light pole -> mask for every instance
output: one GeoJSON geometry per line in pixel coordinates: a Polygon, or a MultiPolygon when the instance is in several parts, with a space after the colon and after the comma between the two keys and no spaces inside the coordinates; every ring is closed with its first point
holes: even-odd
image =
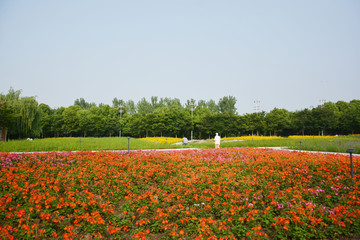
{"type": "Polygon", "coordinates": [[[122,113],[124,112],[123,109],[124,106],[122,105],[118,106],[120,107],[119,114],[120,112],[120,126],[119,137],[121,137],[121,123],[122,113]]]}
{"type": "Polygon", "coordinates": [[[355,151],[354,149],[347,149],[346,152],[349,153],[350,153],[350,162],[351,176],[352,184],[354,181],[353,179],[354,177],[353,165],[352,154],[356,152],[355,151]]]}
{"type": "Polygon", "coordinates": [[[128,155],[130,151],[130,137],[129,136],[127,137],[128,141],[128,155]]]}
{"type": "MultiPolygon", "coordinates": [[[[260,105],[260,101],[259,100],[255,100],[254,103],[255,104],[254,109],[256,113],[256,114],[257,119],[259,116],[260,105]]],[[[257,127],[259,126],[256,126],[257,132],[257,136],[259,135],[259,131],[257,127]]],[[[257,123],[256,125],[258,125],[257,123]]]]}
{"type": "MultiPolygon", "coordinates": [[[[326,100],[325,99],[320,99],[320,101],[319,99],[320,103],[321,106],[319,107],[323,108],[324,106],[324,104],[326,100]]],[[[324,131],[322,130],[324,130],[322,127],[321,134],[323,137],[324,135],[324,131]]]]}
{"type": "Polygon", "coordinates": [[[193,101],[190,105],[191,117],[191,126],[192,124],[191,129],[191,140],[193,140],[193,114],[194,108],[194,104],[193,101]]]}

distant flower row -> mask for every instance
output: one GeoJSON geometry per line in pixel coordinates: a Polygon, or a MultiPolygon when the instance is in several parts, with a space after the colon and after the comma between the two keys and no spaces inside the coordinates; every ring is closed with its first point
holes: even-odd
{"type": "MultiPolygon", "coordinates": [[[[286,139],[286,137],[272,136],[241,136],[239,137],[226,137],[223,139],[230,140],[265,140],[282,139],[286,139]]],[[[305,139],[315,139],[313,138],[320,139],[327,139],[335,137],[333,136],[328,136],[310,135],[292,135],[287,138],[305,139]]]]}
{"type": "Polygon", "coordinates": [[[173,143],[182,142],[182,138],[165,137],[148,137],[146,138],[140,138],[140,140],[144,140],[156,143],[173,143]]]}
{"type": "Polygon", "coordinates": [[[241,136],[239,137],[225,137],[222,139],[229,140],[268,140],[279,139],[283,139],[283,137],[273,136],[241,136]]]}

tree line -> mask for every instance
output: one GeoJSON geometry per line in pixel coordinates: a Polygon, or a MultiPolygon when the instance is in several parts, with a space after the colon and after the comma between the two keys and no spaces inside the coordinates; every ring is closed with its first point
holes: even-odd
{"type": "Polygon", "coordinates": [[[273,135],[279,136],[298,135],[318,135],[355,134],[360,133],[360,100],[331,102],[326,102],[311,109],[305,109],[292,112],[285,109],[275,108],[269,112],[263,111],[239,115],[235,106],[237,99],[232,96],[225,96],[217,102],[213,100],[206,101],[190,99],[183,105],[179,99],[151,97],[150,101],[144,98],[136,103],[131,100],[125,101],[114,97],[111,106],[106,104],[97,104],[86,101],[82,98],[76,99],[72,106],[53,109],[43,103],[39,104],[35,97],[21,97],[21,91],[10,88],[7,94],[0,94],[0,126],[7,130],[8,139],[38,138],[53,137],[90,137],[121,136],[144,137],[159,136],[178,137],[189,136],[192,131],[194,138],[212,138],[217,131],[221,136],[262,135],[268,136],[273,135]]]}

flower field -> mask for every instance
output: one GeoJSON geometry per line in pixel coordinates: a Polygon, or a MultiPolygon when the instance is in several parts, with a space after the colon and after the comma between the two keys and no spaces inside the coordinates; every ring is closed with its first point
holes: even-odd
{"type": "Polygon", "coordinates": [[[349,157],[345,155],[303,153],[251,148],[228,148],[224,149],[193,150],[161,152],[156,151],[112,152],[75,152],[25,154],[0,153],[0,238],[9,239],[178,239],[299,239],[360,238],[360,188],[358,172],[360,165],[360,157],[353,156],[355,178],[352,183],[350,176],[349,157]]]}

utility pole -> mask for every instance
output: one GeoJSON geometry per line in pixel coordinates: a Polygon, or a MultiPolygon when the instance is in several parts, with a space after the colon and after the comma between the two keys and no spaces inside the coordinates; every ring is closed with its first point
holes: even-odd
{"type": "MultiPolygon", "coordinates": [[[[259,114],[258,114],[260,110],[260,101],[258,100],[254,100],[254,106],[255,104],[254,109],[257,114],[257,117],[259,117],[259,114]]],[[[259,132],[257,128],[257,136],[259,136],[259,132]]]]}
{"type": "Polygon", "coordinates": [[[193,118],[194,104],[192,101],[190,105],[191,117],[191,128],[192,126],[191,131],[191,140],[193,140],[193,118]]]}
{"type": "Polygon", "coordinates": [[[119,137],[121,137],[121,123],[122,113],[124,112],[123,109],[124,106],[122,105],[118,106],[120,107],[119,114],[120,112],[120,126],[119,137]]]}

